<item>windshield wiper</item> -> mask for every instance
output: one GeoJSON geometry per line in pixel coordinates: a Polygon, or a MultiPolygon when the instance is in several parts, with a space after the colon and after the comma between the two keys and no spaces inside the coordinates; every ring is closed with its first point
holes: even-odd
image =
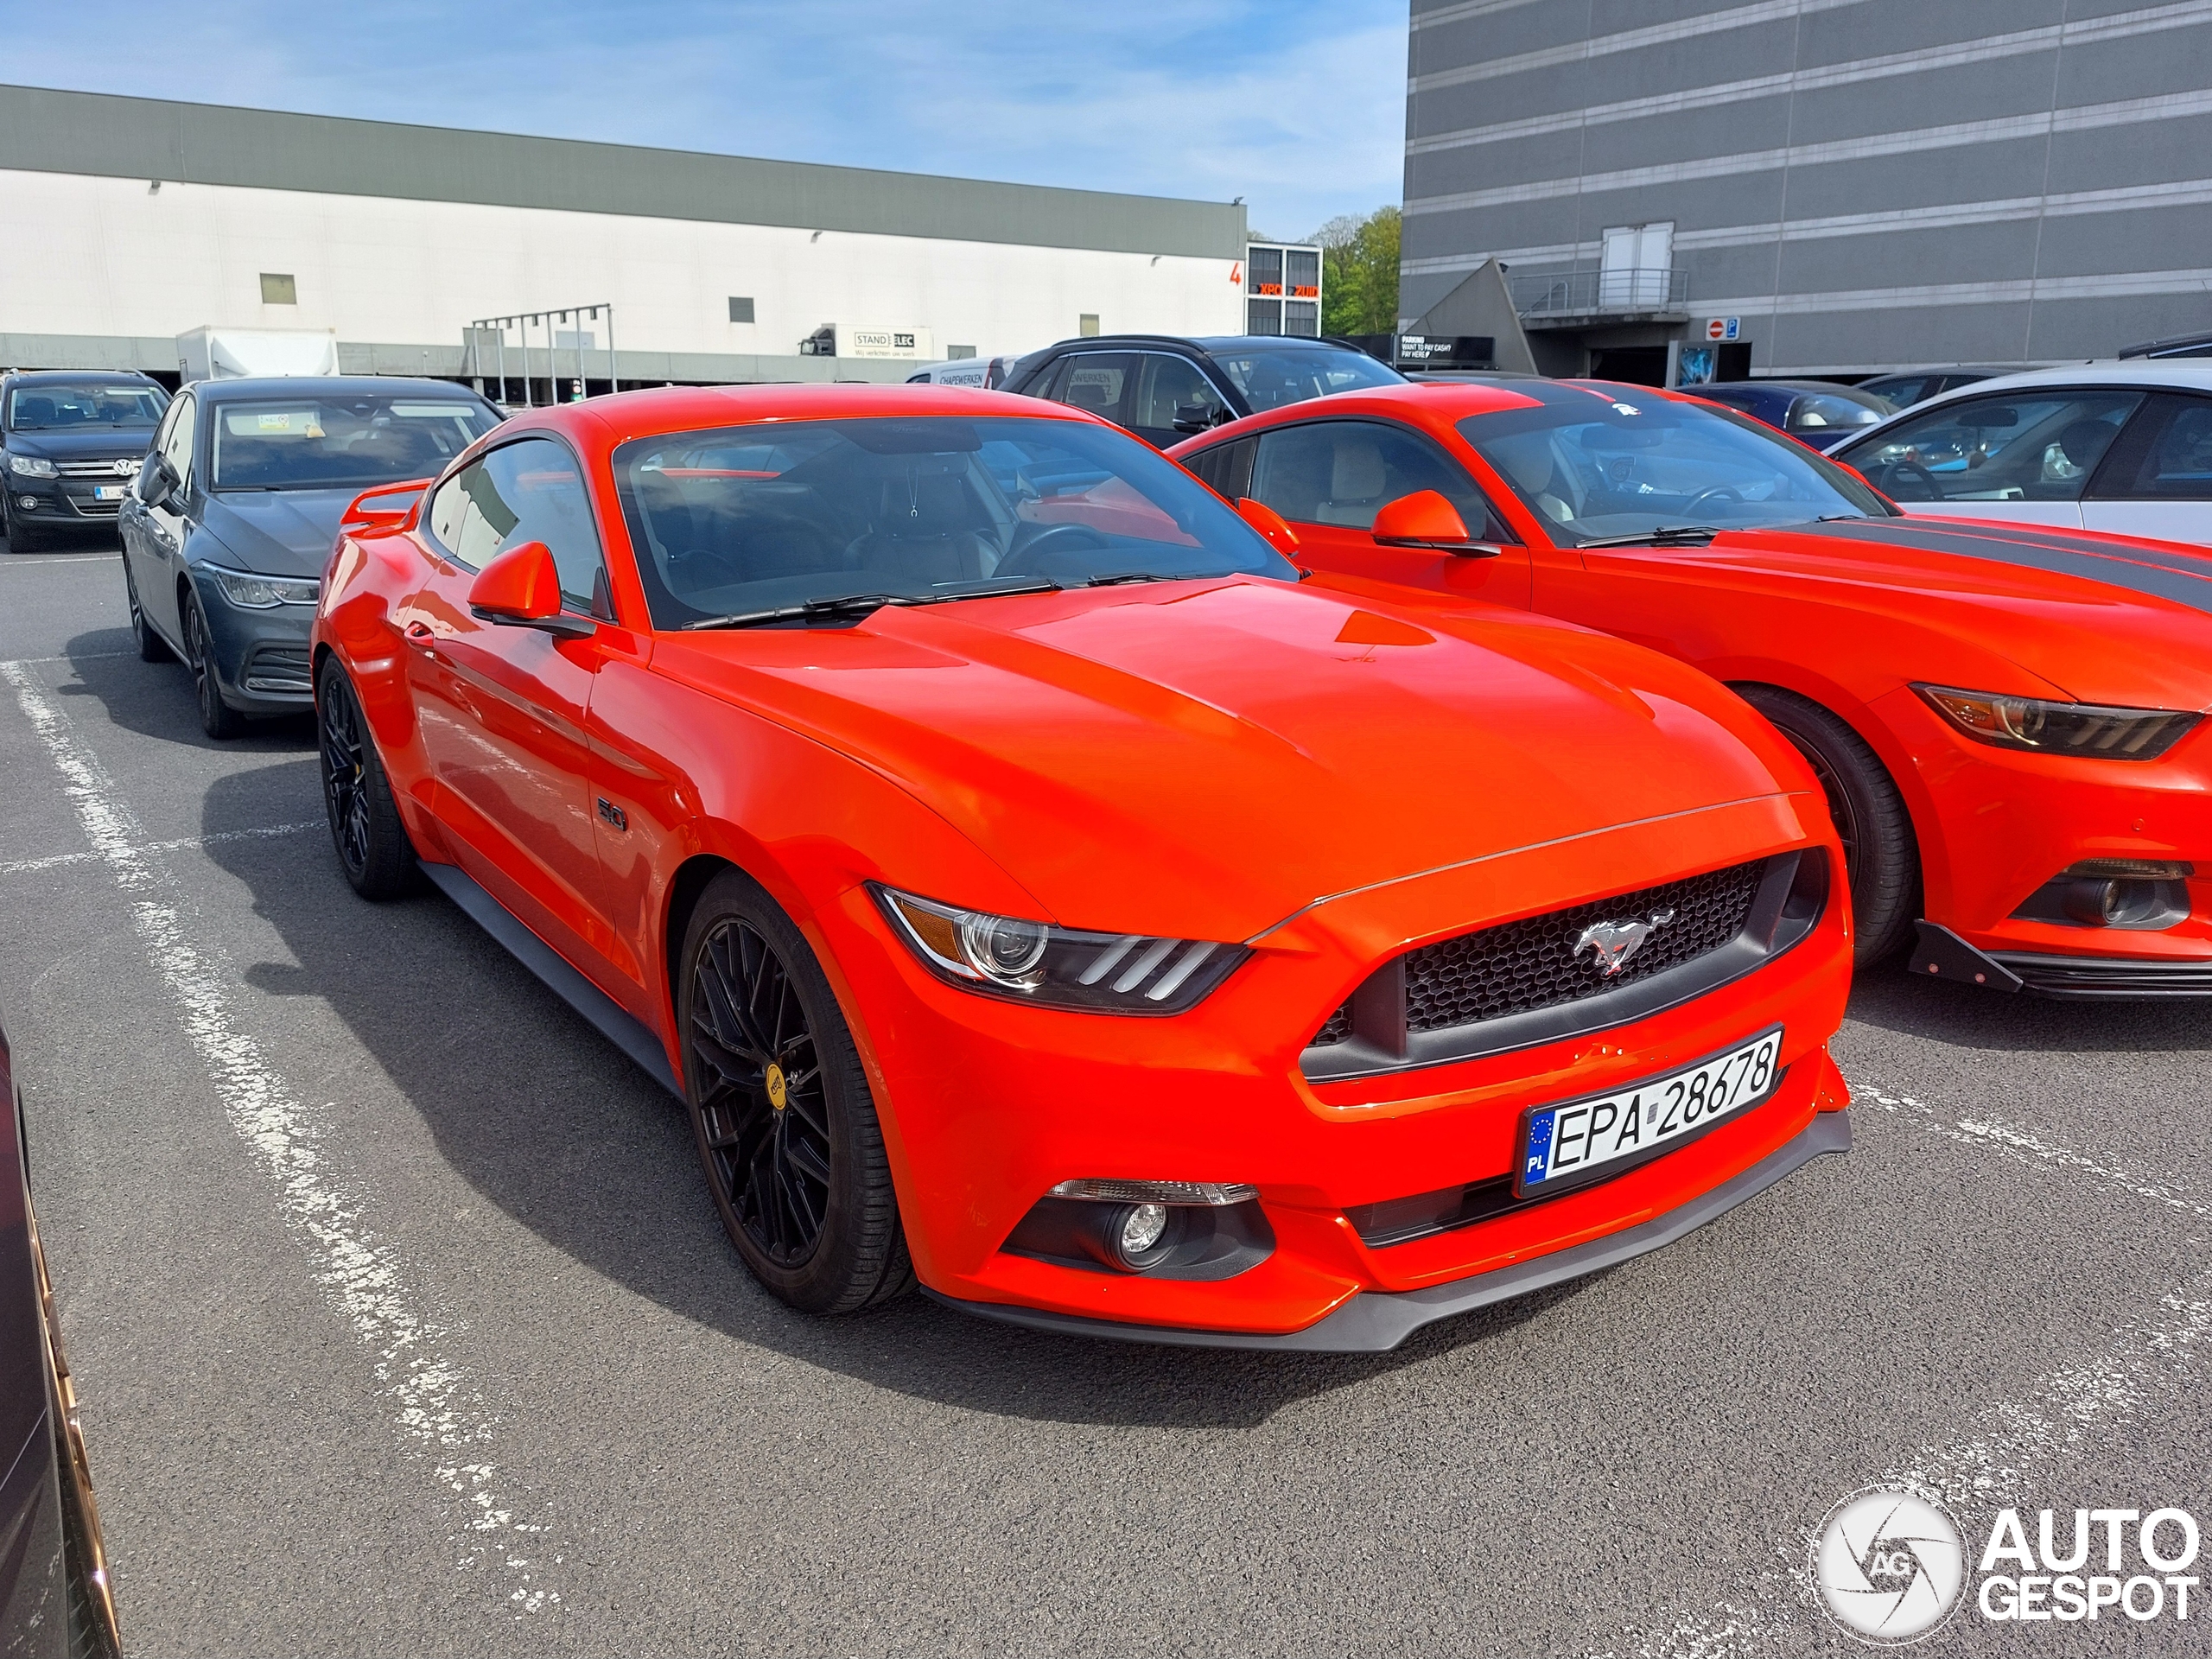
{"type": "Polygon", "coordinates": [[[1157,573],[1132,571],[1096,575],[1085,579],[1082,585],[1088,588],[1179,580],[1185,579],[1157,573]]]}
{"type": "Polygon", "coordinates": [[[1024,580],[1006,585],[950,593],[910,594],[865,593],[825,597],[796,604],[700,620],[683,625],[686,631],[745,628],[791,621],[810,623],[861,618],[885,607],[927,606],[963,599],[1061,592],[1062,585],[1047,580],[1024,580]]]}
{"type": "Polygon", "coordinates": [[[1576,544],[1582,548],[1637,545],[1705,545],[1724,531],[1722,527],[1706,525],[1675,525],[1658,527],[1645,532],[1589,539],[1576,544]]]}

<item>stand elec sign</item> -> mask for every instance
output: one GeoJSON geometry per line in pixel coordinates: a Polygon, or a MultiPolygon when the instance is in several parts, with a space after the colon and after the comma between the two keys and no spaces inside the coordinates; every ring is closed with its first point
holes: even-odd
{"type": "Polygon", "coordinates": [[[1736,341],[1740,336],[1740,317],[1732,317],[1710,319],[1705,327],[1708,340],[1718,341],[1736,341]]]}

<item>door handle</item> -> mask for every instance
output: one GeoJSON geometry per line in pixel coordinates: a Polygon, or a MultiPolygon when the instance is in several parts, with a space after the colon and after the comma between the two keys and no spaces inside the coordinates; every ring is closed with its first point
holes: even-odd
{"type": "Polygon", "coordinates": [[[405,636],[411,644],[426,647],[431,644],[435,637],[433,631],[428,625],[418,620],[408,621],[404,630],[405,636]]]}

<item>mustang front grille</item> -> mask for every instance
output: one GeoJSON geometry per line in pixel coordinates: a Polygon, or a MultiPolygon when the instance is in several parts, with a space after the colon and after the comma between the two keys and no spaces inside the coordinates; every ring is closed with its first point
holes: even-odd
{"type": "Polygon", "coordinates": [[[1818,849],[1751,861],[1483,930],[1407,952],[1376,971],[1325,1024],[1305,1051],[1304,1071],[1313,1080],[1345,1077],[1497,1052],[1618,1025],[1688,1000],[1750,971],[1809,933],[1827,897],[1827,860],[1818,849]]]}

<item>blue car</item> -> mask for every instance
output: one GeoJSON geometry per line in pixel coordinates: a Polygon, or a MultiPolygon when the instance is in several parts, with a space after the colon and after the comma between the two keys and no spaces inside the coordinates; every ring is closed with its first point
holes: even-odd
{"type": "Polygon", "coordinates": [[[1689,394],[1731,407],[1823,452],[1894,412],[1893,404],[1881,397],[1850,386],[1824,382],[1772,379],[1701,385],[1684,388],[1689,394]]]}
{"type": "Polygon", "coordinates": [[[324,378],[263,378],[197,382],[181,391],[163,417],[119,518],[130,622],[141,658],[152,663],[176,658],[193,671],[202,728],[213,739],[240,735],[249,717],[299,714],[313,705],[308,641],[321,581],[345,508],[357,495],[378,485],[428,478],[504,417],[480,395],[448,382],[349,376],[324,378]]]}

